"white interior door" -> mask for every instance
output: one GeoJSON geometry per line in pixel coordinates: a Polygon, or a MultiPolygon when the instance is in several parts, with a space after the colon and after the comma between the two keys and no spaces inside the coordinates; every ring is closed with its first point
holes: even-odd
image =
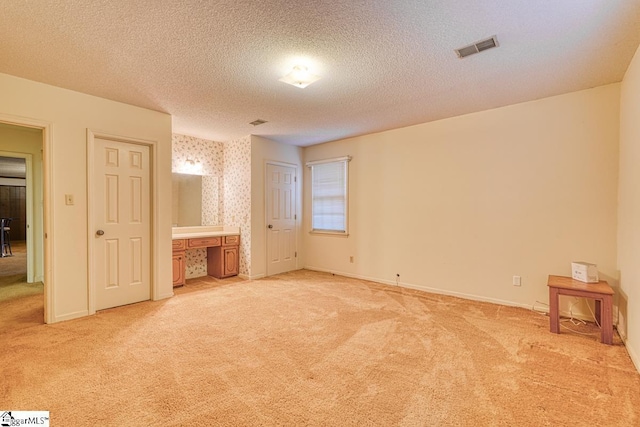
{"type": "Polygon", "coordinates": [[[296,269],[296,208],[295,191],[296,181],[296,168],[274,164],[267,164],[266,194],[267,204],[266,208],[267,214],[267,275],[272,275],[296,269]]]}
{"type": "Polygon", "coordinates": [[[150,237],[151,233],[150,210],[150,158],[148,146],[95,138],[94,156],[93,203],[93,223],[95,227],[93,254],[93,284],[95,291],[95,306],[97,310],[128,304],[150,299],[151,292],[150,273],[150,237]]]}

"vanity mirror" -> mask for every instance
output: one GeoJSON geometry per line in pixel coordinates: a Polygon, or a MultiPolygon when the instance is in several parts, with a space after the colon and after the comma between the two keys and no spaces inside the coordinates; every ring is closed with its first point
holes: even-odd
{"type": "Polygon", "coordinates": [[[172,202],[172,223],[174,227],[199,226],[219,225],[219,221],[218,212],[219,208],[218,187],[218,178],[213,176],[203,175],[195,175],[172,173],[172,189],[173,193],[172,202]]]}

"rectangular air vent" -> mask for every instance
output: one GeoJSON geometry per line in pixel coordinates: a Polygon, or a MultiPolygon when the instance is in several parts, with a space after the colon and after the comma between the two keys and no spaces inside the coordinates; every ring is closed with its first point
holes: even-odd
{"type": "Polygon", "coordinates": [[[252,124],[250,125],[257,126],[268,122],[266,120],[258,119],[249,123],[252,124]]]}
{"type": "Polygon", "coordinates": [[[499,46],[496,35],[495,35],[487,39],[482,40],[472,44],[455,50],[455,51],[459,58],[463,58],[492,48],[499,46]]]}

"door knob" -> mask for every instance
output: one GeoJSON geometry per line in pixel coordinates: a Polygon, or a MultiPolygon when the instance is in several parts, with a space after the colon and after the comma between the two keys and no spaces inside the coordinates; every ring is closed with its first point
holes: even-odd
{"type": "Polygon", "coordinates": [[[96,233],[96,235],[100,236],[104,235],[104,231],[102,230],[97,230],[96,233]]]}
{"type": "Polygon", "coordinates": [[[270,229],[274,228],[273,227],[273,225],[269,224],[268,227],[270,229]]]}

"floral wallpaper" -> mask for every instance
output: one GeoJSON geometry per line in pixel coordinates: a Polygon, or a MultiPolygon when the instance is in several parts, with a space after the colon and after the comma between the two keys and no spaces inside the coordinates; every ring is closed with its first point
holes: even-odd
{"type": "MultiPolygon", "coordinates": [[[[239,262],[239,274],[250,276],[251,244],[251,137],[247,136],[239,139],[222,143],[173,133],[172,144],[172,172],[203,175],[202,186],[212,189],[203,193],[202,206],[202,225],[220,225],[240,227],[241,238],[239,262]],[[193,160],[193,164],[186,160],[193,160]]],[[[186,250],[186,279],[207,275],[207,254],[206,249],[186,250]]]]}
{"type": "Polygon", "coordinates": [[[220,214],[219,180],[217,176],[205,175],[202,178],[202,202],[201,225],[222,225],[222,218],[220,214]]]}
{"type": "Polygon", "coordinates": [[[242,138],[224,143],[223,157],[224,155],[223,197],[224,201],[223,222],[224,226],[235,226],[240,227],[241,237],[239,270],[240,274],[250,276],[251,252],[251,137],[247,136],[242,138]]]}
{"type": "Polygon", "coordinates": [[[185,278],[187,279],[205,276],[207,275],[207,248],[201,248],[199,249],[190,249],[185,251],[185,257],[186,265],[185,278]]]}
{"type": "Polygon", "coordinates": [[[172,172],[177,173],[190,173],[213,176],[220,178],[223,173],[223,143],[177,134],[172,134],[172,172]],[[201,166],[192,170],[190,165],[187,160],[199,161],[201,166]]]}

